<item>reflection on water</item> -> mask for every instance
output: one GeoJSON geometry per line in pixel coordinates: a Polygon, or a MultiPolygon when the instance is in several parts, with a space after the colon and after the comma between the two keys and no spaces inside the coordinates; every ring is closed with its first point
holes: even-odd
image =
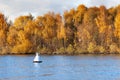
{"type": "Polygon", "coordinates": [[[33,63],[35,67],[39,67],[39,64],[41,63],[33,63]]]}
{"type": "Polygon", "coordinates": [[[34,56],[11,56],[7,55],[9,56],[0,56],[0,80],[120,80],[120,56],[84,56],[41,56],[41,58],[40,59],[44,62],[40,63],[33,63],[33,60],[34,56]]]}
{"type": "Polygon", "coordinates": [[[48,73],[46,74],[40,75],[43,76],[50,76],[54,74],[48,73]]]}

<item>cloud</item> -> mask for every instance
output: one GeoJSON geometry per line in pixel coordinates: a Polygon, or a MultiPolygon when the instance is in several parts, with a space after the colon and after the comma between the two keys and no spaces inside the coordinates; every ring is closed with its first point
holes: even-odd
{"type": "Polygon", "coordinates": [[[107,7],[108,8],[116,6],[120,4],[120,1],[118,0],[90,0],[89,5],[90,6],[94,5],[92,6],[98,6],[103,5],[107,7]]]}
{"type": "Polygon", "coordinates": [[[61,13],[61,14],[66,10],[68,10],[72,8],[76,8],[79,4],[83,4],[87,6],[87,7],[96,6],[104,5],[108,8],[110,7],[117,6],[120,2],[119,0],[8,0],[10,1],[6,0],[0,0],[0,11],[4,13],[6,16],[10,16],[8,17],[13,20],[15,18],[21,15],[26,15],[24,14],[32,13],[34,17],[35,16],[42,15],[48,12],[49,11],[53,11],[57,13],[61,13]]]}

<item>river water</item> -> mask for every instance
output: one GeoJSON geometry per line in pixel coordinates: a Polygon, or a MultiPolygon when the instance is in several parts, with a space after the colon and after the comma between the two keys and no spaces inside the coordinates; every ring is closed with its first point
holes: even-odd
{"type": "Polygon", "coordinates": [[[91,56],[87,55],[75,56],[64,56],[60,55],[52,56],[40,56],[40,59],[44,62],[37,64],[32,62],[34,58],[34,55],[7,55],[5,56],[0,56],[0,80],[120,80],[120,56],[109,56],[91,56]]]}

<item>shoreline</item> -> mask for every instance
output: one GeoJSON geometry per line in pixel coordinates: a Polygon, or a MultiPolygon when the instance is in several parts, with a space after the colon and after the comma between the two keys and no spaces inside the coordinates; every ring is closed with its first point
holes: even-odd
{"type": "MultiPolygon", "coordinates": [[[[65,53],[67,54],[63,53],[58,53],[60,54],[52,53],[42,53],[39,55],[52,56],[58,55],[69,56],[75,56],[88,55],[99,55],[97,56],[101,55],[105,55],[103,56],[110,55],[120,55],[120,53],[77,53],[69,54],[65,53]]],[[[35,53],[8,53],[4,54],[0,54],[0,56],[5,55],[35,55],[35,53]]]]}

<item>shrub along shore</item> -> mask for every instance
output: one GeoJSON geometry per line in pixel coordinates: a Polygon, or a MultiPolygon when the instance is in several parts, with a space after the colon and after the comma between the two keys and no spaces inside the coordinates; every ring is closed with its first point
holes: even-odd
{"type": "Polygon", "coordinates": [[[84,5],[80,5],[76,8],[74,8],[67,11],[66,12],[65,10],[63,15],[58,14],[60,13],[49,12],[41,16],[34,17],[32,14],[24,15],[17,17],[14,21],[14,22],[8,20],[4,15],[5,14],[0,13],[0,54],[31,54],[36,52],[40,52],[42,54],[62,54],[69,55],[90,54],[115,54],[120,53],[120,5],[116,6],[117,7],[112,7],[108,9],[104,6],[96,7],[89,7],[89,8],[84,5]]]}

